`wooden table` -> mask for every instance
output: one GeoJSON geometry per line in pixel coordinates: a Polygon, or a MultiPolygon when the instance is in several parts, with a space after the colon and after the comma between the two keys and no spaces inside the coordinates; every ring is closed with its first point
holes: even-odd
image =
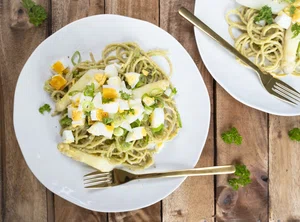
{"type": "Polygon", "coordinates": [[[31,222],[56,221],[99,221],[103,222],[121,221],[132,222],[137,221],[154,222],[163,221],[167,222],[234,221],[300,221],[300,144],[290,141],[287,135],[289,129],[300,126],[300,117],[280,117],[264,113],[248,107],[236,101],[215,82],[203,64],[197,49],[192,26],[182,19],[177,12],[181,5],[193,11],[195,0],[38,0],[48,11],[48,21],[38,28],[30,27],[26,14],[20,4],[20,0],[0,0],[0,78],[1,91],[0,95],[1,163],[1,173],[0,194],[1,204],[0,213],[3,221],[12,222],[26,221],[31,222]],[[211,119],[209,135],[204,150],[197,166],[205,166],[220,165],[241,162],[247,165],[252,174],[252,184],[236,192],[227,187],[227,176],[188,178],[178,190],[162,201],[144,209],[123,213],[97,213],[76,206],[60,198],[49,191],[36,179],[27,166],[22,155],[15,137],[13,126],[13,99],[15,86],[21,69],[33,50],[47,37],[72,21],[88,16],[103,13],[108,13],[124,15],[148,21],[159,26],[174,36],[187,50],[193,58],[201,72],[207,86],[211,100],[211,119]],[[242,146],[226,145],[221,139],[220,134],[232,126],[237,127],[244,139],[242,146]]]}

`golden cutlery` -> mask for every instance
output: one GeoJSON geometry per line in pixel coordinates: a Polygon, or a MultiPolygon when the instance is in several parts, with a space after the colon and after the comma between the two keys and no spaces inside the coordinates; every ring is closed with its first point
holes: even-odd
{"type": "Polygon", "coordinates": [[[103,172],[97,171],[88,174],[84,176],[84,182],[85,188],[93,189],[111,187],[119,185],[124,184],[130,181],[140,179],[161,178],[174,177],[197,176],[214,175],[227,174],[231,174],[235,172],[235,166],[231,165],[225,166],[216,166],[212,167],[198,168],[186,170],[181,170],[165,172],[154,173],[140,174],[135,174],[119,169],[114,169],[109,172],[103,172]]]}

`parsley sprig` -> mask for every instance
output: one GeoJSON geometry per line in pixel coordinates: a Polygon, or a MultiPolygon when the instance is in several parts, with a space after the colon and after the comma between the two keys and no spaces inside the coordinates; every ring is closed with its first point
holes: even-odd
{"type": "Polygon", "coordinates": [[[237,129],[234,127],[233,126],[230,130],[223,133],[222,134],[221,136],[224,142],[228,144],[232,144],[233,143],[237,145],[240,145],[242,142],[242,137],[239,133],[237,129]]]}
{"type": "Polygon", "coordinates": [[[291,29],[293,33],[293,37],[291,38],[293,38],[297,37],[300,33],[300,25],[297,23],[296,23],[292,25],[291,29]]]}
{"type": "Polygon", "coordinates": [[[42,114],[44,114],[45,111],[48,112],[52,111],[51,110],[51,108],[49,104],[45,104],[39,108],[39,112],[42,114]]]}
{"type": "Polygon", "coordinates": [[[288,132],[288,135],[290,139],[296,141],[300,141],[300,128],[294,128],[288,132]]]}
{"type": "Polygon", "coordinates": [[[272,11],[270,7],[266,5],[267,6],[262,7],[260,11],[259,10],[259,14],[255,17],[254,21],[257,22],[262,21],[260,20],[265,20],[267,24],[272,24],[273,22],[273,18],[272,11]]]}
{"type": "Polygon", "coordinates": [[[36,26],[38,26],[42,24],[47,18],[47,13],[45,9],[40,5],[37,5],[34,1],[30,0],[22,0],[22,4],[23,6],[26,10],[28,14],[30,23],[31,23],[36,26]]]}
{"type": "Polygon", "coordinates": [[[252,182],[250,178],[250,172],[246,167],[245,165],[240,165],[238,164],[234,167],[236,167],[236,169],[235,173],[234,173],[237,178],[233,178],[228,180],[229,185],[235,190],[238,190],[240,186],[244,187],[252,182]]]}

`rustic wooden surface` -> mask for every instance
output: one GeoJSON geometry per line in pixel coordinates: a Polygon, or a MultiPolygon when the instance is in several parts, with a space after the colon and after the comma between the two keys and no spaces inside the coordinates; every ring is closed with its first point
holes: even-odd
{"type": "Polygon", "coordinates": [[[67,221],[134,222],[177,222],[185,221],[189,222],[212,221],[284,221],[293,222],[300,221],[300,166],[299,162],[300,152],[300,143],[290,141],[286,132],[293,127],[300,127],[300,117],[279,117],[266,114],[248,107],[236,101],[213,80],[203,64],[197,49],[192,26],[182,19],[176,12],[181,5],[193,10],[195,0],[36,0],[47,9],[49,18],[41,27],[35,28],[29,22],[19,0],[0,0],[0,84],[1,88],[0,93],[0,143],[1,147],[0,158],[0,221],[14,222],[25,221],[31,222],[56,221],[63,222],[67,221]],[[12,114],[13,110],[13,98],[16,82],[21,69],[31,53],[45,38],[72,21],[88,16],[103,13],[108,13],[124,15],[148,21],[159,26],[174,36],[189,52],[198,66],[206,84],[211,100],[211,121],[209,135],[203,152],[197,166],[208,166],[242,162],[247,165],[251,171],[252,184],[236,192],[227,186],[227,176],[192,178],[187,179],[178,190],[162,201],[144,209],[123,213],[98,213],[87,210],[74,205],[53,194],[40,184],[27,167],[20,150],[14,134],[12,114]],[[224,144],[220,138],[220,134],[232,126],[236,126],[244,138],[243,144],[239,146],[231,146],[224,144]]]}

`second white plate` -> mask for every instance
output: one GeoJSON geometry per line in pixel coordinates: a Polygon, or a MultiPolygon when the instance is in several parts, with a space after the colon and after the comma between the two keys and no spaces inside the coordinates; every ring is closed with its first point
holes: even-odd
{"type": "MultiPolygon", "coordinates": [[[[239,101],[249,106],[271,114],[286,116],[294,116],[300,114],[300,106],[296,107],[281,101],[268,93],[261,84],[255,72],[241,65],[236,61],[234,56],[221,46],[195,27],[195,34],[198,47],[204,63],[211,74],[218,83],[232,96],[239,101]]],[[[233,44],[234,43],[228,32],[228,26],[225,19],[226,12],[239,6],[234,0],[218,0],[210,1],[196,0],[196,2],[194,14],[228,42],[233,44]]],[[[292,75],[281,78],[283,81],[289,84],[300,92],[300,78],[292,75]]]]}

